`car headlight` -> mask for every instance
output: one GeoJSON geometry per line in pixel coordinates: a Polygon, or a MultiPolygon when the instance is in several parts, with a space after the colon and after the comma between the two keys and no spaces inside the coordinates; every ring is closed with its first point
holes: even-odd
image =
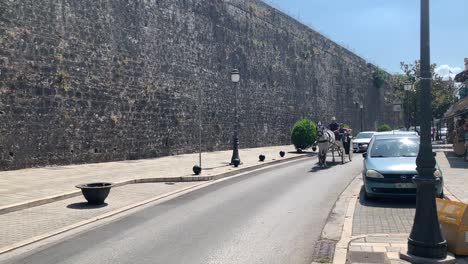
{"type": "Polygon", "coordinates": [[[442,177],[442,172],[438,169],[434,172],[434,176],[438,178],[442,177]]]}
{"type": "Polygon", "coordinates": [[[375,178],[384,178],[384,176],[378,172],[374,170],[367,170],[366,173],[366,177],[375,178]]]}

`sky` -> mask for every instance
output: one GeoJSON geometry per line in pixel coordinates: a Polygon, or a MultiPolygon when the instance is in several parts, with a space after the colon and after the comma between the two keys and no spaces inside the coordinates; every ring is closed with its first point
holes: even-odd
{"type": "MultiPolygon", "coordinates": [[[[269,4],[287,13],[294,18],[318,31],[332,40],[345,47],[372,63],[377,65],[390,73],[401,73],[400,62],[413,62],[419,58],[420,22],[420,0],[263,0],[269,4]]],[[[435,70],[441,75],[447,77],[450,70],[453,76],[464,69],[464,58],[468,58],[468,0],[431,0],[430,4],[431,14],[431,63],[435,63],[439,66],[435,70]]]]}

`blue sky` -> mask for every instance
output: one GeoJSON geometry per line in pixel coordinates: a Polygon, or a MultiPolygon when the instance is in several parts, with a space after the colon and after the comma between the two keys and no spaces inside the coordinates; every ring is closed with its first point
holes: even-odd
{"type": "MultiPolygon", "coordinates": [[[[295,18],[317,30],[334,41],[344,46],[373,63],[392,73],[400,72],[400,61],[411,62],[419,58],[419,38],[420,0],[266,0],[264,1],[284,11],[295,18]]],[[[449,69],[456,73],[460,72],[464,67],[463,59],[468,57],[468,0],[431,0],[431,62],[439,65],[438,72],[444,76],[448,75],[449,69]]]]}

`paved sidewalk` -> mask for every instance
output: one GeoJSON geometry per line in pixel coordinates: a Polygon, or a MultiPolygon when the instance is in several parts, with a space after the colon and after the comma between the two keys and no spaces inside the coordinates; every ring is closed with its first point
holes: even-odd
{"type": "Polygon", "coordinates": [[[80,223],[86,222],[94,218],[104,218],[105,214],[129,206],[136,204],[155,197],[201,184],[200,182],[182,182],[178,183],[155,183],[133,184],[112,188],[110,193],[104,205],[96,206],[90,206],[82,196],[71,198],[6,214],[0,216],[0,254],[19,245],[27,244],[28,240],[32,242],[45,237],[61,230],[65,231],[80,223]]]}
{"type": "MultiPolygon", "coordinates": [[[[65,193],[77,191],[75,185],[83,183],[100,181],[111,182],[120,182],[129,180],[149,178],[184,177],[194,176],[192,172],[192,166],[198,163],[198,153],[149,159],[89,164],[37,168],[0,172],[0,207],[7,207],[11,205],[44,198],[65,193]]],[[[240,157],[243,164],[238,168],[228,165],[233,151],[223,151],[202,153],[202,165],[204,169],[201,176],[208,176],[217,175],[259,165],[258,156],[262,154],[266,155],[265,163],[294,157],[310,155],[306,153],[296,154],[292,145],[279,146],[244,149],[240,149],[240,157]],[[279,155],[280,150],[286,151],[286,155],[283,159],[279,155]]]]}
{"type": "Polygon", "coordinates": [[[468,204],[468,162],[463,160],[463,158],[456,156],[451,149],[443,149],[436,151],[436,159],[443,173],[444,177],[444,182],[445,188],[449,190],[457,199],[462,201],[468,204]]]}
{"type": "MultiPolygon", "coordinates": [[[[351,242],[348,245],[348,250],[347,263],[409,263],[399,259],[399,252],[405,252],[407,249],[407,240],[413,224],[415,211],[415,199],[377,199],[370,201],[366,200],[362,192],[356,204],[353,216],[353,221],[351,242]]],[[[456,199],[468,203],[468,163],[461,158],[454,155],[449,145],[439,145],[433,149],[437,152],[436,159],[444,174],[445,191],[452,199],[456,199]]],[[[457,259],[458,263],[468,263],[468,257],[460,256],[457,259]]]]}

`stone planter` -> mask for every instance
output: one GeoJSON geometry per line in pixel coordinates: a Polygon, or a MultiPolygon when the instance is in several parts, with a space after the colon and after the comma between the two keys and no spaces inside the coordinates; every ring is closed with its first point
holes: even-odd
{"type": "Polygon", "coordinates": [[[81,189],[83,195],[90,205],[99,205],[103,204],[109,193],[113,183],[99,182],[98,183],[94,183],[82,184],[75,186],[80,189],[81,189]]]}

